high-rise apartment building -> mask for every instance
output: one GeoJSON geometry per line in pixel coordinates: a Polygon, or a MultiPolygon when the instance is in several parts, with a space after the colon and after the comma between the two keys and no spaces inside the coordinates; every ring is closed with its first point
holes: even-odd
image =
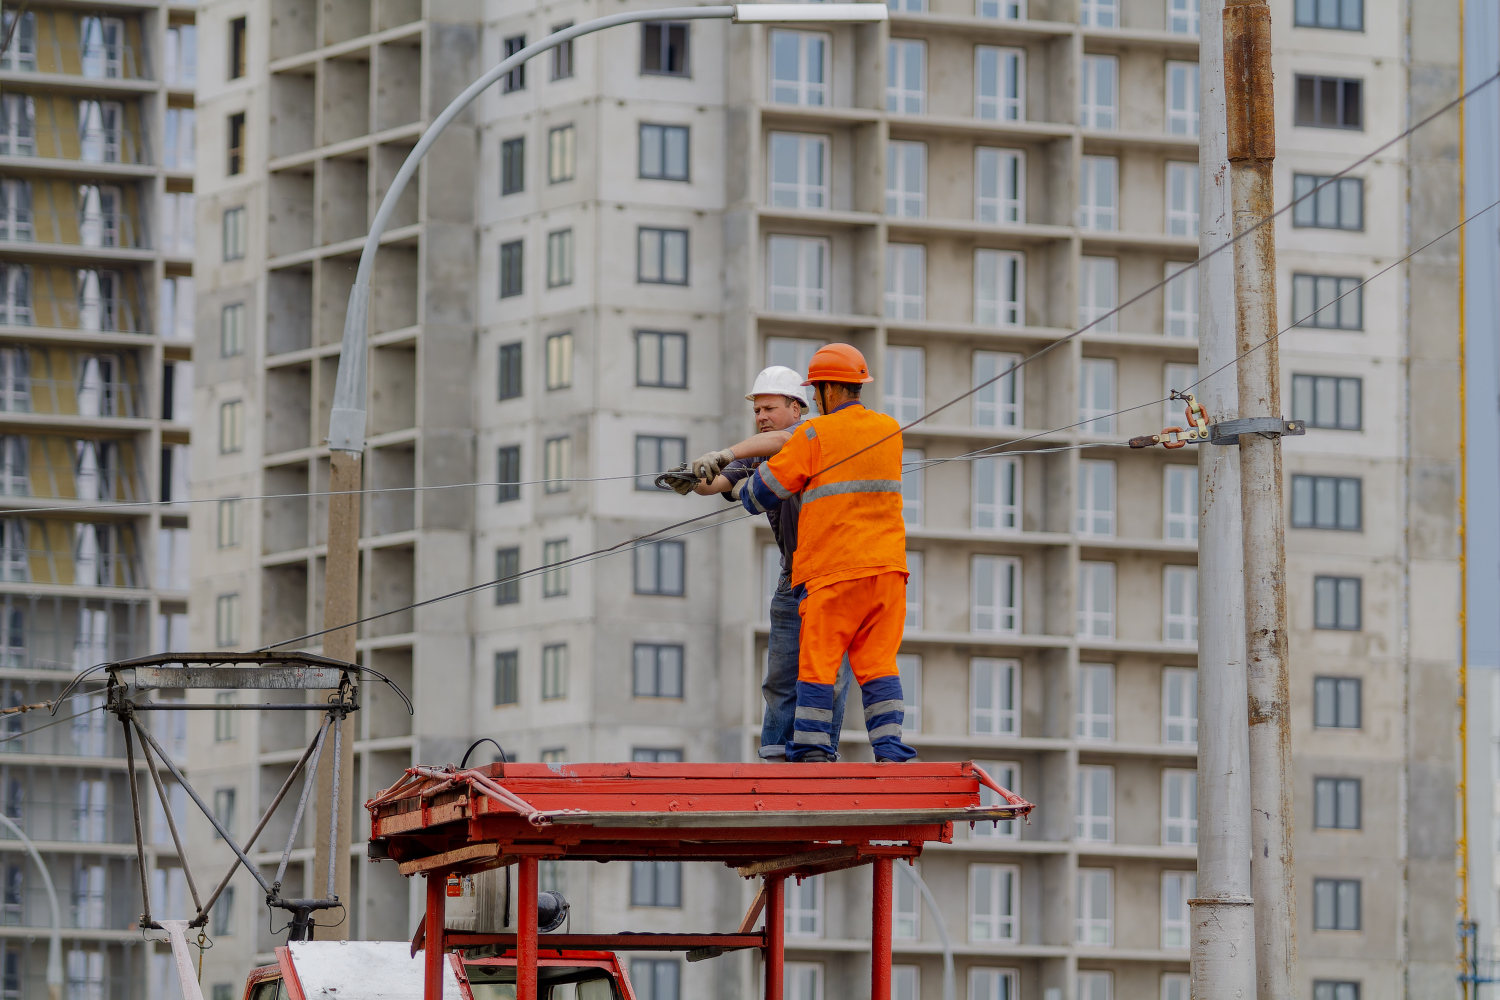
{"type": "MultiPolygon", "coordinates": [[[[77,669],[187,642],[188,521],[187,498],[193,381],[194,95],[198,62],[194,4],[114,2],[96,7],[41,1],[4,12],[0,65],[0,569],[0,696],[8,708],[53,700],[77,669]],[[163,501],[155,506],[105,509],[116,502],[163,501]]],[[[166,996],[169,954],[143,941],[138,925],[140,894],[124,749],[117,722],[100,711],[103,693],[83,693],[58,708],[59,724],[42,729],[46,713],[9,715],[1,728],[0,785],[6,814],[38,847],[58,896],[54,915],[41,873],[10,830],[0,832],[3,902],[0,906],[0,997],[46,997],[47,930],[56,918],[63,930],[65,994],[70,997],[166,996]]],[[[158,911],[186,912],[186,886],[159,808],[145,814],[148,875],[158,911]]],[[[152,719],[169,752],[186,755],[186,729],[181,717],[152,719]]]]}
{"type": "MultiPolygon", "coordinates": [[[[970,1000],[1186,1000],[1196,836],[1197,476],[1193,451],[1124,451],[1123,439],[1183,421],[1165,397],[1197,379],[1198,140],[1198,9],[1194,0],[904,0],[886,25],[790,27],[656,22],[582,38],[508,75],[450,129],[403,200],[379,256],[372,308],[368,487],[418,487],[365,500],[361,600],[366,615],[575,557],[725,505],[653,490],[652,474],[752,431],[744,391],[766,363],[802,369],[817,345],[841,339],[862,348],[879,374],[864,400],[906,421],[934,412],[905,435],[910,609],[901,659],[910,742],[928,759],[976,758],[1039,807],[1032,823],[958,832],[922,860],[970,1000]],[[937,406],[1053,343],[1051,353],[941,413],[937,406]],[[1111,311],[1171,275],[1164,291],[1111,311]]],[[[1455,265],[1449,245],[1377,274],[1457,221],[1450,126],[1436,123],[1278,219],[1280,323],[1284,410],[1310,427],[1285,447],[1301,994],[1320,1000],[1436,995],[1452,986],[1454,481],[1456,392],[1455,265]]],[[[471,6],[404,0],[214,0],[201,15],[207,52],[246,38],[246,61],[206,71],[202,89],[199,425],[196,497],[222,501],[194,524],[195,644],[246,649],[320,629],[326,507],[318,497],[233,498],[316,492],[327,482],[325,437],[344,311],[362,235],[401,159],[451,95],[510,51],[605,11],[584,1],[471,6]]],[[[410,761],[454,761],[480,736],[523,760],[755,760],[774,549],[765,523],[751,519],[645,544],[363,626],[360,654],[414,693],[414,719],[377,700],[359,715],[356,800],[390,783],[410,761]]],[[[1279,201],[1303,192],[1456,94],[1456,8],[1276,0],[1279,201]]],[[[749,898],[732,874],[663,864],[547,866],[543,880],[568,894],[577,930],[734,925],[749,898]]],[[[789,998],[854,998],[868,979],[867,875],[852,871],[811,880],[788,892],[789,998]]],[[[310,733],[298,722],[262,717],[233,732],[193,729],[195,776],[233,801],[264,805],[310,733]]],[[[641,997],[756,996],[759,970],[744,954],[691,965],[658,956],[631,964],[641,997]]],[[[937,917],[898,879],[896,996],[937,998],[943,977],[937,917]]],[[[408,937],[415,889],[354,845],[353,935],[408,937]]],[[[205,983],[233,984],[274,943],[246,879],[241,908],[205,960],[205,983]]],[[[854,759],[869,754],[854,712],[843,745],[854,759]]],[[[310,839],[287,877],[296,890],[310,839]]]]}

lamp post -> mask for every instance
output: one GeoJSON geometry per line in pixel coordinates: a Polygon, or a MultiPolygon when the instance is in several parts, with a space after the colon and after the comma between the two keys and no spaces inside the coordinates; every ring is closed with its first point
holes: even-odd
{"type": "Polygon", "coordinates": [[[52,928],[49,940],[49,952],[46,975],[50,1000],[61,1000],[63,984],[61,945],[61,917],[58,899],[48,867],[30,839],[11,818],[0,812],[0,823],[13,832],[33,859],[40,873],[49,901],[52,914],[52,928]]]}
{"type": "MultiPolygon", "coordinates": [[[[427,128],[397,172],[376,213],[362,251],[347,307],[329,426],[330,459],[324,617],[325,625],[355,621],[357,614],[362,456],[365,445],[370,281],[379,244],[400,199],[416,170],[441,133],[484,91],[530,59],[581,36],[615,26],[652,21],[725,20],[739,23],[815,22],[876,22],[888,20],[886,3],[858,3],[752,3],[630,11],[597,18],[557,31],[505,58],[458,95],[427,128]]],[[[352,810],[353,752],[323,763],[318,772],[318,801],[331,804],[329,837],[317,837],[313,872],[337,871],[329,889],[341,899],[347,898],[350,868],[346,855],[352,810]],[[343,791],[334,802],[334,768],[339,770],[338,787],[343,791]]],[[[356,633],[351,625],[323,636],[323,655],[351,662],[356,658],[356,633]]],[[[347,936],[349,920],[324,930],[324,937],[347,936]]],[[[347,718],[338,724],[343,730],[343,745],[354,746],[347,718]]]]}

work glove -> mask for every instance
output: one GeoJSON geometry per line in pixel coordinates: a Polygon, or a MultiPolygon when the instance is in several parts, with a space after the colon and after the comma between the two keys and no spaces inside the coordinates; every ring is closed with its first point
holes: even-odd
{"type": "Polygon", "coordinates": [[[710,483],[721,473],[722,469],[736,459],[731,449],[709,452],[694,460],[690,465],[691,472],[696,479],[710,483]]]}
{"type": "Polygon", "coordinates": [[[654,484],[659,488],[668,488],[679,494],[685,496],[692,492],[697,483],[688,471],[688,466],[684,463],[657,477],[654,484]]]}
{"type": "Polygon", "coordinates": [[[743,491],[747,488],[749,481],[749,476],[736,482],[733,486],[730,492],[732,497],[735,501],[743,502],[743,491]]]}

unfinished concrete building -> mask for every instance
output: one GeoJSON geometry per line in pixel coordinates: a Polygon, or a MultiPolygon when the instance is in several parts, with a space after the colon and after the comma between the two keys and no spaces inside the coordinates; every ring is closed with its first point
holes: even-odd
{"type": "MultiPolygon", "coordinates": [[[[0,79],[0,483],[0,700],[8,708],[49,702],[80,668],[187,642],[188,530],[187,493],[193,376],[195,6],[178,2],[42,3],[4,12],[0,79]],[[108,510],[113,503],[149,504],[108,510]]],[[[45,712],[7,715],[1,736],[4,815],[34,843],[48,872],[40,871],[12,830],[0,831],[0,997],[46,997],[47,932],[62,927],[64,988],[69,997],[165,996],[169,954],[145,942],[137,928],[140,894],[123,743],[97,692],[65,701],[53,726],[45,712]],[[56,908],[50,903],[46,875],[56,888],[56,908]]],[[[158,898],[180,910],[186,905],[183,877],[159,810],[146,815],[147,878],[158,898]]],[[[187,752],[181,712],[153,720],[165,746],[180,759],[187,752]]]]}
{"type": "MultiPolygon", "coordinates": [[[[650,475],[752,430],[744,392],[766,363],[802,368],[821,342],[854,342],[880,373],[865,399],[908,422],[1178,271],[1197,256],[1198,5],[1190,0],[903,0],[887,25],[796,28],[660,22],[584,38],[510,75],[460,119],[425,163],[381,249],[372,310],[369,487],[418,487],[368,498],[364,510],[362,609],[367,615],[587,553],[724,505],[652,490],[650,475]]],[[[1192,272],[906,435],[910,614],[902,657],[910,741],[928,759],[975,758],[1040,807],[1031,826],[958,832],[923,861],[970,1000],[1186,1000],[1196,829],[1196,471],[1192,451],[1123,451],[1124,438],[1182,422],[1180,407],[1155,402],[1195,380],[1198,287],[1192,272]],[[1011,453],[972,453],[1026,437],[1011,453]]],[[[1455,223],[1451,126],[1444,119],[1280,220],[1280,317],[1284,408],[1312,429],[1286,446],[1301,993],[1316,1000],[1438,995],[1452,986],[1453,434],[1455,403],[1454,261],[1445,243],[1377,278],[1376,273],[1455,223]]],[[[344,310],[361,238],[400,160],[452,94],[509,51],[619,5],[422,0],[213,0],[200,18],[209,48],[246,23],[249,57],[244,78],[202,80],[198,422],[219,445],[198,451],[194,489],[218,511],[194,523],[192,637],[201,646],[248,649],[320,629],[325,506],[319,498],[234,499],[323,489],[326,429],[344,310]],[[240,310],[245,350],[219,352],[216,331],[240,310]]],[[[378,700],[359,716],[356,799],[390,783],[409,762],[455,761],[480,736],[521,760],[755,760],[774,548],[764,522],[744,519],[364,625],[360,655],[413,692],[415,719],[378,700]]],[[[1280,0],[1276,5],[1280,201],[1306,189],[1456,93],[1455,8],[1280,0]]],[[[732,874],[644,865],[547,867],[543,878],[570,898],[575,930],[734,926],[749,898],[732,874]]],[[[833,874],[788,892],[789,998],[842,1000],[868,988],[867,883],[833,874]]],[[[197,780],[233,803],[242,835],[309,733],[265,716],[191,731],[197,780]]],[[[697,964],[641,955],[630,967],[641,997],[756,996],[759,971],[746,955],[697,964]]],[[[936,1000],[943,980],[937,916],[898,882],[897,997],[936,1000]]],[[[355,845],[354,936],[408,937],[415,889],[355,845]]],[[[205,984],[232,984],[274,944],[247,878],[234,928],[205,958],[205,984]]],[[[855,712],[843,737],[849,757],[869,755],[855,712]]],[[[200,823],[196,847],[229,859],[200,823]]]]}

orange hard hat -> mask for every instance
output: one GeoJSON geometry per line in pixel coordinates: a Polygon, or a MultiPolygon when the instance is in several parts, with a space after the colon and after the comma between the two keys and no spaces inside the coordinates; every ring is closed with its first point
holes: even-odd
{"type": "Polygon", "coordinates": [[[808,370],[808,379],[801,384],[807,386],[820,382],[853,383],[867,383],[873,381],[862,353],[852,345],[841,343],[832,343],[819,348],[811,358],[808,370]]]}

